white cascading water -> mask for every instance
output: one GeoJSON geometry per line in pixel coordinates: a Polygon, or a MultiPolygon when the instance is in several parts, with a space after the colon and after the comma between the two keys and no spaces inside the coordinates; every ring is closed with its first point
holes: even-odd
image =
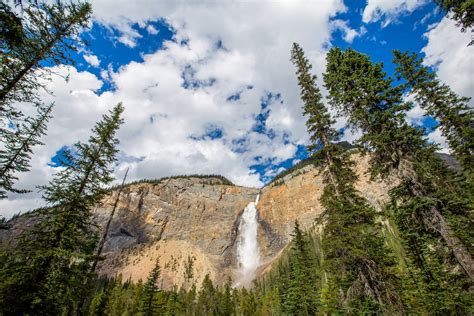
{"type": "Polygon", "coordinates": [[[260,264],[260,258],[259,247],[257,237],[257,230],[258,226],[257,217],[257,206],[259,199],[259,195],[257,195],[256,201],[248,204],[243,213],[240,220],[239,231],[239,235],[237,249],[239,268],[239,274],[237,279],[236,286],[249,286],[255,277],[256,270],[260,264]]]}

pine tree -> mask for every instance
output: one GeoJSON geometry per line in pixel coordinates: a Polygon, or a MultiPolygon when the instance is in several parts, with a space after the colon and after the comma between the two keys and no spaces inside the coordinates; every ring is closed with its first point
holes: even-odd
{"type": "Polygon", "coordinates": [[[158,258],[153,269],[150,273],[146,282],[145,282],[143,291],[140,311],[142,315],[150,316],[155,315],[159,312],[159,307],[157,303],[157,295],[160,290],[158,283],[160,277],[161,271],[158,258]]]}
{"type": "Polygon", "coordinates": [[[406,80],[406,85],[408,92],[414,95],[415,99],[420,106],[428,112],[426,113],[439,121],[442,133],[446,138],[452,151],[472,180],[474,176],[474,111],[468,105],[470,98],[465,97],[461,97],[452,91],[450,87],[440,81],[437,77],[436,73],[431,72],[427,67],[423,65],[423,59],[419,58],[417,54],[402,53],[394,50],[394,63],[397,65],[396,72],[397,77],[406,80]]]}
{"type": "Polygon", "coordinates": [[[234,315],[234,304],[231,291],[232,281],[230,277],[229,277],[224,285],[224,287],[221,300],[220,301],[220,306],[219,310],[220,310],[219,314],[222,315],[229,316],[234,315]]]}
{"type": "Polygon", "coordinates": [[[311,67],[302,50],[298,45],[294,43],[292,53],[292,60],[297,68],[298,81],[304,106],[304,113],[308,118],[306,124],[313,144],[309,149],[321,148],[325,152],[327,169],[326,174],[326,184],[321,200],[324,210],[320,221],[325,223],[323,232],[324,272],[328,273],[328,277],[343,294],[339,301],[340,306],[348,312],[352,309],[364,310],[368,312],[375,312],[389,308],[393,310],[401,309],[400,299],[396,294],[396,276],[393,270],[395,263],[380,235],[380,230],[375,224],[375,211],[358,193],[353,186],[358,176],[352,171],[353,164],[347,152],[343,154],[337,151],[337,147],[330,143],[337,139],[338,134],[332,127],[332,120],[323,102],[321,94],[316,84],[316,77],[309,73],[311,67]]]}
{"type": "Polygon", "coordinates": [[[2,1],[0,5],[0,120],[9,125],[18,126],[15,131],[0,125],[0,193],[0,199],[5,198],[8,191],[20,193],[27,191],[14,189],[13,182],[17,179],[14,173],[28,171],[29,167],[28,162],[32,153],[31,147],[41,144],[37,139],[44,134],[52,105],[44,107],[38,98],[38,91],[45,88],[45,84],[51,76],[52,72],[51,67],[42,67],[45,63],[51,66],[65,64],[71,64],[72,60],[68,55],[70,51],[75,51],[81,29],[86,26],[91,12],[90,4],[66,4],[59,2],[52,4],[40,3],[31,1],[21,14],[16,13],[10,6],[2,1]],[[37,118],[25,118],[23,113],[16,107],[17,103],[32,103],[36,106],[39,113],[37,118]]]}
{"type": "Polygon", "coordinates": [[[201,288],[199,292],[197,304],[196,309],[198,314],[205,315],[218,315],[218,303],[216,299],[216,289],[213,284],[208,273],[206,275],[202,283],[201,288]]]}
{"type": "Polygon", "coordinates": [[[0,134],[6,147],[0,150],[0,199],[7,197],[7,192],[21,193],[26,191],[13,188],[14,181],[18,180],[16,173],[29,171],[30,166],[29,161],[33,152],[33,147],[44,144],[38,139],[45,134],[47,121],[51,118],[51,114],[53,103],[46,107],[37,107],[38,115],[34,118],[28,118],[16,131],[0,130],[0,134]]]}
{"type": "Polygon", "coordinates": [[[462,222],[467,223],[469,206],[464,198],[451,199],[458,193],[463,193],[451,179],[453,174],[446,168],[435,154],[436,146],[426,143],[423,130],[408,125],[405,120],[405,113],[412,105],[403,101],[403,86],[394,86],[391,79],[386,77],[381,64],[372,64],[368,57],[348,48],[345,52],[335,48],[327,54],[327,71],[324,78],[325,84],[329,92],[330,102],[342,115],[346,115],[351,126],[359,129],[364,133],[358,143],[371,154],[371,172],[374,177],[384,177],[396,171],[402,183],[391,191],[395,205],[395,217],[406,243],[406,248],[410,254],[410,259],[426,277],[426,281],[438,295],[444,295],[447,301],[462,302],[465,296],[462,290],[452,291],[449,286],[466,286],[466,281],[459,281],[459,276],[453,275],[442,261],[438,238],[442,238],[467,275],[472,275],[472,260],[467,249],[446,218],[451,215],[451,204],[456,204],[457,216],[464,218],[462,222]],[[459,295],[454,298],[450,295],[459,295]]]}
{"type": "Polygon", "coordinates": [[[296,73],[301,91],[301,98],[303,102],[303,114],[308,117],[306,123],[307,128],[310,135],[310,139],[312,143],[307,149],[311,152],[317,150],[321,150],[324,154],[329,168],[327,173],[334,190],[338,190],[335,177],[330,167],[334,164],[333,152],[335,148],[331,142],[337,140],[338,134],[332,127],[334,121],[330,116],[322,100],[322,96],[316,82],[316,76],[309,73],[312,67],[306,58],[302,49],[298,44],[294,43],[292,49],[291,60],[297,67],[296,73]]]}
{"type": "Polygon", "coordinates": [[[5,35],[2,31],[0,63],[0,117],[8,117],[8,109],[14,102],[38,102],[37,94],[40,89],[45,87],[45,83],[52,73],[51,68],[41,67],[45,64],[51,66],[73,63],[69,52],[78,50],[76,45],[80,40],[79,35],[82,28],[86,27],[91,13],[91,5],[87,3],[66,3],[58,1],[51,4],[43,2],[36,3],[32,2],[25,7],[20,17],[11,12],[6,6],[2,15],[8,16],[10,22],[5,35]],[[3,36],[11,33],[22,36],[16,41],[9,40],[11,36],[3,36]]]}
{"type": "MultiPolygon", "coordinates": [[[[458,26],[460,26],[463,33],[473,26],[474,22],[474,1],[470,0],[434,0],[437,4],[446,14],[450,15],[450,18],[456,21],[458,26]]],[[[470,45],[474,44],[471,41],[470,45]]]]}
{"type": "Polygon", "coordinates": [[[319,302],[318,298],[320,285],[318,281],[318,275],[316,272],[318,265],[315,259],[312,255],[309,249],[309,242],[307,236],[301,230],[298,221],[295,221],[294,230],[292,236],[292,246],[289,258],[289,273],[288,288],[283,303],[283,307],[286,312],[290,314],[307,315],[312,315],[317,314],[319,302]]]}
{"type": "Polygon", "coordinates": [[[36,213],[40,219],[39,223],[28,233],[23,236],[0,270],[0,308],[5,313],[27,313],[36,314],[47,313],[60,314],[67,311],[72,312],[77,309],[88,291],[86,281],[90,276],[89,270],[94,257],[94,251],[97,241],[96,229],[91,216],[91,208],[101,200],[107,191],[105,187],[112,179],[112,164],[115,160],[118,140],[114,137],[122,121],[120,117],[124,109],[120,103],[108,115],[104,115],[101,121],[97,123],[87,144],[77,143],[74,148],[74,153],[66,151],[62,169],[47,186],[42,187],[43,197],[51,206],[36,213]]]}

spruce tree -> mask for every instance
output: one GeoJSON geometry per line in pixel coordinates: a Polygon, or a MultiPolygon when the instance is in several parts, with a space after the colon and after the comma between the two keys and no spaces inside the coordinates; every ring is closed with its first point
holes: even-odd
{"type": "Polygon", "coordinates": [[[44,144],[38,139],[45,134],[47,121],[51,118],[51,114],[53,103],[46,107],[37,107],[38,115],[34,118],[27,118],[25,122],[14,131],[6,130],[0,130],[0,135],[2,137],[5,147],[0,150],[0,199],[7,197],[7,192],[21,193],[26,191],[20,190],[14,188],[14,183],[17,179],[17,173],[29,171],[30,166],[29,161],[33,152],[33,147],[44,144]]]}
{"type": "MultiPolygon", "coordinates": [[[[466,292],[456,287],[466,287],[468,282],[446,264],[450,256],[446,255],[441,256],[442,250],[438,239],[442,239],[468,277],[472,278],[473,265],[470,253],[460,237],[465,237],[466,241],[471,240],[472,233],[463,229],[453,228],[446,218],[457,217],[464,223],[469,223],[469,211],[468,198],[457,196],[464,193],[452,179],[452,174],[435,154],[437,147],[426,142],[423,130],[406,124],[405,113],[413,105],[403,101],[404,86],[394,86],[392,80],[384,74],[382,64],[373,64],[368,57],[351,49],[344,51],[334,47],[327,55],[327,71],[324,77],[325,84],[329,92],[330,103],[343,115],[347,115],[350,126],[359,129],[364,133],[358,143],[371,154],[371,172],[374,177],[385,177],[396,172],[400,180],[400,184],[392,192],[396,220],[402,233],[410,259],[421,273],[432,292],[438,295],[437,299],[425,299],[435,308],[442,308],[438,304],[441,296],[448,302],[466,307],[466,292]]],[[[448,311],[437,309],[438,313],[448,311]]]]}
{"type": "Polygon", "coordinates": [[[51,4],[33,1],[25,6],[20,16],[11,12],[8,7],[2,4],[3,10],[2,14],[9,17],[7,25],[0,41],[0,117],[8,117],[11,105],[16,102],[38,102],[37,94],[40,89],[45,87],[45,83],[50,77],[52,73],[51,66],[73,63],[69,52],[77,50],[77,44],[80,40],[79,36],[82,29],[86,27],[91,13],[91,6],[87,3],[66,3],[59,1],[51,4]],[[10,33],[21,36],[13,41],[10,33]],[[42,67],[46,63],[51,67],[42,67]]]}
{"type": "MultiPolygon", "coordinates": [[[[324,257],[323,273],[327,273],[329,282],[335,285],[334,290],[343,293],[335,308],[350,313],[357,309],[370,313],[374,313],[384,310],[401,310],[400,300],[396,292],[396,276],[393,270],[395,263],[380,234],[380,229],[375,223],[375,211],[355,189],[354,184],[357,178],[356,174],[352,171],[353,163],[347,153],[343,154],[330,142],[337,140],[338,133],[331,126],[332,120],[323,102],[322,97],[316,82],[316,77],[309,73],[311,66],[299,45],[293,44],[292,59],[297,68],[298,81],[304,106],[304,114],[308,117],[306,125],[313,145],[308,148],[312,150],[322,148],[326,158],[326,183],[321,200],[324,210],[320,220],[324,225],[322,242],[324,257]]],[[[328,291],[327,287],[322,290],[328,291]]]]}
{"type": "Polygon", "coordinates": [[[309,248],[309,244],[308,237],[300,228],[298,221],[295,222],[292,238],[292,246],[289,257],[289,273],[288,288],[283,303],[283,307],[286,312],[290,314],[307,315],[313,315],[317,313],[319,305],[319,294],[320,282],[316,270],[318,265],[314,257],[309,248]]]}
{"type": "Polygon", "coordinates": [[[440,81],[437,77],[436,73],[430,71],[427,67],[423,65],[423,59],[418,57],[416,53],[409,54],[408,52],[403,53],[394,50],[394,62],[397,66],[396,71],[397,78],[403,78],[406,82],[407,92],[413,94],[417,103],[431,116],[439,121],[442,133],[446,138],[453,153],[473,181],[474,177],[474,111],[470,108],[469,103],[470,98],[458,96],[450,87],[440,81]]]}
{"type": "Polygon", "coordinates": [[[92,220],[91,210],[106,194],[106,186],[112,179],[112,170],[116,155],[118,141],[114,136],[123,121],[120,117],[124,109],[120,103],[108,115],[104,115],[102,119],[93,129],[88,143],[77,143],[74,147],[74,152],[66,151],[62,162],[63,166],[48,185],[42,187],[43,197],[49,204],[49,208],[38,211],[39,222],[31,231],[24,234],[15,249],[9,252],[0,271],[0,308],[4,313],[57,314],[76,311],[88,291],[86,282],[90,275],[89,271],[94,257],[94,251],[97,241],[97,230],[92,220]]]}
{"type": "Polygon", "coordinates": [[[0,125],[0,145],[2,149],[0,153],[0,199],[5,198],[8,191],[20,193],[26,191],[14,189],[13,183],[16,179],[15,173],[27,171],[32,147],[39,144],[38,138],[44,133],[52,106],[43,106],[38,97],[39,90],[44,89],[53,72],[51,67],[56,65],[72,64],[73,62],[69,55],[71,51],[76,51],[80,32],[87,24],[91,13],[91,6],[86,3],[72,3],[66,4],[59,1],[51,4],[33,1],[21,6],[22,10],[21,15],[12,9],[10,5],[2,1],[0,5],[0,120],[7,126],[12,125],[18,127],[15,131],[0,125]],[[25,118],[23,112],[17,108],[19,103],[32,103],[37,109],[40,115],[36,118],[25,118]],[[49,67],[44,67],[46,63],[49,67]]]}
{"type": "Polygon", "coordinates": [[[205,315],[218,315],[218,303],[216,297],[216,290],[208,273],[205,277],[203,280],[200,291],[199,291],[196,309],[198,314],[205,315]]]}
{"type": "MultiPolygon", "coordinates": [[[[467,31],[473,26],[474,22],[474,1],[470,0],[434,0],[437,4],[451,19],[455,20],[463,32],[467,31]]],[[[471,41],[470,45],[474,44],[471,41]]]]}
{"type": "Polygon", "coordinates": [[[160,279],[161,270],[158,259],[157,259],[154,267],[150,273],[147,280],[144,285],[142,296],[141,305],[140,311],[142,315],[148,316],[155,315],[159,313],[160,309],[157,303],[157,295],[160,290],[158,283],[159,277],[160,279]]]}

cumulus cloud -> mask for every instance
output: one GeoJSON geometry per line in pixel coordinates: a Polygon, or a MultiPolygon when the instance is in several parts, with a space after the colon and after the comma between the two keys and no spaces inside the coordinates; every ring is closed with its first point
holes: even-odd
{"type": "Polygon", "coordinates": [[[448,145],[447,140],[442,134],[441,130],[438,128],[432,132],[428,134],[428,141],[434,143],[438,144],[440,149],[439,151],[443,153],[449,154],[449,149],[448,145]]]}
{"type": "MultiPolygon", "coordinates": [[[[474,56],[474,46],[467,46],[471,39],[471,34],[468,32],[461,32],[454,21],[446,17],[439,23],[432,26],[425,34],[428,44],[421,50],[425,55],[424,63],[428,66],[434,67],[440,79],[447,84],[457,93],[463,96],[474,97],[474,56]]],[[[471,106],[473,104],[471,99],[471,106]]]]}
{"type": "MultiPolygon", "coordinates": [[[[174,31],[173,40],[165,42],[160,50],[143,56],[143,62],[132,62],[117,69],[101,73],[101,79],[88,72],[80,72],[67,66],[59,70],[70,73],[69,85],[57,76],[49,85],[57,105],[47,135],[43,140],[46,145],[35,149],[31,172],[22,176],[19,185],[26,188],[45,183],[55,170],[48,163],[58,150],[79,140],[86,141],[90,129],[103,113],[122,100],[125,106],[124,123],[118,134],[121,154],[116,171],[119,178],[125,168],[130,167],[129,180],[193,173],[221,173],[239,185],[260,186],[264,183],[252,169],[252,165],[270,163],[275,164],[294,157],[298,145],[308,141],[293,65],[289,61],[291,44],[296,41],[302,45],[314,66],[315,73],[320,74],[324,71],[324,58],[331,35],[330,18],[345,9],[342,1],[301,1],[296,6],[293,2],[279,1],[211,3],[155,1],[92,1],[95,21],[120,31],[116,40],[134,48],[140,35],[132,25],[147,28],[149,21],[165,19],[174,31]],[[103,79],[111,82],[115,89],[100,94],[96,92],[103,84],[103,79]]],[[[18,211],[18,207],[37,207],[39,193],[14,197],[0,202],[0,207],[10,215],[18,211]]],[[[45,101],[53,97],[44,95],[45,101]]]]}
{"type": "Polygon", "coordinates": [[[367,4],[362,14],[363,18],[363,22],[370,23],[379,21],[383,21],[383,26],[386,26],[392,22],[397,19],[397,17],[404,14],[408,14],[412,12],[419,7],[425,4],[428,0],[367,0],[367,4]]]}
{"type": "Polygon", "coordinates": [[[150,24],[150,25],[147,26],[146,29],[149,34],[154,35],[158,34],[159,32],[154,26],[150,24]]]}
{"type": "Polygon", "coordinates": [[[359,30],[353,29],[348,25],[348,21],[338,19],[331,22],[331,26],[334,31],[339,30],[342,34],[344,40],[349,43],[352,43],[355,38],[361,36],[362,36],[367,32],[366,28],[362,26],[359,30]]]}
{"type": "Polygon", "coordinates": [[[98,57],[95,55],[91,54],[89,55],[84,55],[83,57],[85,61],[89,64],[94,67],[99,67],[100,63],[100,61],[98,57]]]}

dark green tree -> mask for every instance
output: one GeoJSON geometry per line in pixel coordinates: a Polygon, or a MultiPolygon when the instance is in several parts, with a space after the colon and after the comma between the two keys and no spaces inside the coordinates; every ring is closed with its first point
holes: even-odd
{"type": "Polygon", "coordinates": [[[375,223],[375,211],[359,194],[353,186],[358,177],[352,170],[353,164],[347,152],[343,154],[338,149],[331,141],[337,140],[338,134],[331,126],[333,122],[323,101],[322,96],[316,83],[316,77],[310,74],[311,67],[299,45],[293,44],[292,59],[297,68],[298,81],[304,106],[304,115],[308,116],[306,124],[313,144],[309,150],[319,149],[325,153],[326,159],[326,184],[321,200],[324,210],[320,220],[324,225],[322,246],[324,255],[323,271],[335,285],[334,289],[343,293],[338,302],[343,311],[349,312],[353,309],[373,313],[385,310],[401,310],[400,300],[396,292],[396,276],[393,268],[395,264],[389,250],[385,247],[380,228],[375,223]]]}
{"type": "Polygon", "coordinates": [[[94,251],[97,241],[97,229],[93,223],[90,210],[101,200],[106,192],[106,185],[111,182],[113,163],[116,158],[118,140],[114,137],[123,120],[120,118],[123,108],[119,103],[108,115],[104,115],[102,119],[93,129],[88,143],[76,143],[73,152],[65,151],[62,169],[47,186],[42,187],[43,198],[50,204],[49,208],[38,211],[39,221],[31,231],[24,234],[15,249],[8,253],[6,259],[2,260],[3,265],[0,271],[0,309],[3,313],[56,314],[76,311],[88,292],[87,281],[91,276],[89,272],[94,257],[94,251]]]}
{"type": "Polygon", "coordinates": [[[0,154],[1,167],[0,186],[0,198],[6,198],[6,191],[15,192],[25,192],[13,188],[13,183],[16,179],[15,173],[29,170],[28,162],[31,154],[31,146],[42,144],[37,140],[45,131],[46,123],[50,116],[52,105],[44,107],[38,97],[39,91],[45,87],[53,72],[51,67],[55,65],[72,64],[69,53],[76,50],[81,29],[86,26],[90,16],[91,8],[89,4],[72,2],[68,4],[58,1],[51,4],[35,1],[31,1],[22,6],[21,14],[16,13],[9,4],[1,0],[0,7],[0,121],[5,122],[7,127],[0,126],[0,146],[2,150],[0,154]],[[34,103],[40,115],[36,118],[25,118],[23,112],[17,108],[19,103],[34,103]],[[7,128],[11,125],[18,127],[13,131],[7,128]]]}
{"type": "Polygon", "coordinates": [[[220,315],[230,316],[235,314],[234,307],[235,303],[234,305],[232,294],[232,281],[230,277],[229,277],[224,285],[222,296],[220,300],[220,305],[219,312],[220,310],[220,315]]]}
{"type": "Polygon", "coordinates": [[[159,264],[159,260],[157,260],[153,269],[150,273],[147,280],[144,285],[142,296],[141,307],[140,311],[142,315],[150,316],[153,315],[157,315],[161,309],[157,302],[157,295],[160,291],[158,283],[159,277],[160,279],[161,269],[159,264]]]}
{"type": "Polygon", "coordinates": [[[473,26],[474,20],[474,0],[435,0],[436,4],[447,14],[454,20],[455,20],[463,32],[467,31],[473,26]]]}
{"type": "Polygon", "coordinates": [[[343,51],[335,47],[327,54],[327,71],[324,78],[325,84],[329,92],[330,103],[343,115],[347,116],[351,127],[359,129],[364,133],[358,143],[371,154],[371,172],[374,177],[386,177],[396,172],[401,184],[392,190],[396,221],[402,233],[411,260],[425,277],[425,281],[430,287],[430,291],[439,295],[437,299],[425,297],[428,305],[434,303],[432,312],[445,313],[449,311],[435,308],[441,296],[445,298],[444,302],[451,302],[458,306],[466,307],[466,293],[462,288],[467,286],[466,280],[447,265],[450,255],[441,256],[440,240],[442,240],[466,274],[472,278],[472,260],[468,250],[460,237],[470,240],[469,231],[459,234],[446,219],[452,215],[461,218],[460,222],[469,223],[469,206],[463,192],[452,179],[452,174],[435,154],[437,146],[428,144],[424,136],[424,130],[407,125],[405,118],[406,112],[413,105],[403,100],[404,86],[395,86],[383,71],[382,64],[373,64],[367,56],[350,49],[343,51]],[[455,209],[457,213],[453,213],[452,205],[456,205],[455,209]]]}
{"type": "Polygon", "coordinates": [[[308,237],[300,228],[298,221],[295,222],[292,238],[292,246],[289,258],[289,275],[288,286],[283,301],[283,308],[288,314],[297,315],[314,315],[318,313],[319,299],[319,291],[320,287],[319,276],[316,272],[318,267],[316,260],[310,250],[309,245],[308,237]]]}
{"type": "Polygon", "coordinates": [[[394,62],[396,65],[396,74],[399,78],[403,78],[406,82],[405,86],[408,92],[414,95],[416,101],[428,114],[439,121],[442,133],[446,138],[453,153],[462,165],[472,180],[474,179],[474,110],[468,105],[470,98],[458,96],[450,87],[440,81],[437,77],[436,73],[430,71],[429,68],[423,65],[423,59],[418,57],[416,53],[409,54],[408,52],[402,53],[396,50],[394,52],[394,62]]]}
{"type": "Polygon", "coordinates": [[[77,44],[80,40],[79,35],[82,29],[86,27],[91,13],[91,6],[87,3],[73,2],[67,3],[58,1],[51,4],[41,1],[33,2],[26,4],[20,17],[14,14],[2,4],[2,15],[10,16],[2,25],[0,45],[0,117],[9,117],[10,106],[15,102],[38,102],[37,92],[45,87],[45,83],[52,75],[51,66],[69,64],[73,63],[69,52],[77,50],[77,44]],[[11,40],[12,36],[8,35],[13,33],[18,40],[11,40]]]}
{"type": "Polygon", "coordinates": [[[38,139],[45,134],[47,121],[51,118],[51,114],[53,103],[46,107],[37,107],[38,115],[34,118],[27,118],[25,122],[14,131],[6,130],[0,130],[0,134],[2,137],[5,147],[0,150],[0,199],[7,197],[7,192],[23,193],[26,190],[19,190],[14,188],[14,183],[17,179],[17,173],[29,171],[30,166],[29,161],[33,152],[33,147],[44,144],[38,139]]]}
{"type": "Polygon", "coordinates": [[[216,295],[216,289],[213,284],[209,274],[206,274],[201,286],[198,296],[197,307],[196,305],[197,314],[202,315],[218,315],[218,303],[216,295]]]}

